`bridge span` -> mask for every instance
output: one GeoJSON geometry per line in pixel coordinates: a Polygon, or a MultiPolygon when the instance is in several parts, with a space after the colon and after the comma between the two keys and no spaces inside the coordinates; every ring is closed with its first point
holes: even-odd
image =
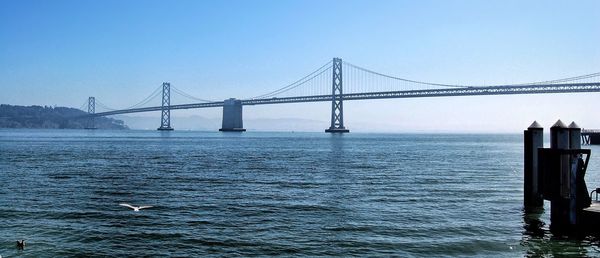
{"type": "Polygon", "coordinates": [[[596,73],[555,80],[529,83],[488,86],[476,86],[434,83],[417,81],[382,74],[345,62],[338,58],[334,59],[312,73],[293,83],[277,90],[253,98],[241,99],[232,98],[222,101],[213,101],[196,98],[174,87],[174,92],[197,101],[193,103],[171,105],[171,84],[166,82],[150,96],[161,96],[161,105],[138,107],[148,103],[148,99],[129,108],[121,109],[113,109],[96,101],[95,97],[89,97],[87,103],[89,128],[94,128],[94,117],[143,112],[161,111],[161,124],[158,130],[173,130],[170,123],[170,110],[223,107],[223,121],[221,131],[243,131],[242,106],[294,103],[317,102],[332,102],[331,115],[331,125],[325,132],[338,133],[350,132],[344,127],[343,114],[343,101],[400,98],[443,97],[458,96],[504,95],[525,94],[572,93],[600,92],[600,73],[596,73]],[[109,111],[95,112],[97,103],[109,111]]]}

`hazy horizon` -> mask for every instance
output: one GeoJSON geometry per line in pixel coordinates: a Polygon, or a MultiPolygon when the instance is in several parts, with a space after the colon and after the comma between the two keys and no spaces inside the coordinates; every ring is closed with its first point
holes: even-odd
{"type": "MultiPolygon", "coordinates": [[[[523,126],[518,130],[493,130],[492,125],[489,125],[489,130],[472,129],[459,127],[449,128],[438,128],[413,125],[408,124],[404,125],[391,123],[387,124],[381,123],[352,123],[354,127],[347,127],[351,132],[362,133],[414,133],[418,134],[422,133],[427,134],[446,133],[467,134],[471,133],[509,134],[521,134],[533,121],[528,124],[523,126]]],[[[284,117],[280,118],[244,118],[244,126],[248,131],[267,132],[323,132],[331,123],[325,120],[315,120],[290,117],[284,117]]],[[[207,117],[196,115],[184,116],[171,117],[171,124],[175,130],[208,131],[217,131],[221,126],[221,117],[207,117]]],[[[130,129],[139,130],[156,130],[157,125],[160,120],[160,116],[135,116],[135,114],[109,116],[113,118],[123,120],[130,129]]],[[[543,126],[546,131],[557,121],[537,121],[543,126]]],[[[567,124],[573,122],[560,119],[567,124]]]]}

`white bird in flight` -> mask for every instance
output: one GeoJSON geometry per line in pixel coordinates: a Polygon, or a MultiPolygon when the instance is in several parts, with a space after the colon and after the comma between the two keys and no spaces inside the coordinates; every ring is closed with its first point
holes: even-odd
{"type": "Polygon", "coordinates": [[[133,206],[129,204],[123,203],[119,204],[121,206],[127,207],[132,209],[137,212],[141,209],[150,208],[154,206],[138,206],[140,207],[133,206]]]}

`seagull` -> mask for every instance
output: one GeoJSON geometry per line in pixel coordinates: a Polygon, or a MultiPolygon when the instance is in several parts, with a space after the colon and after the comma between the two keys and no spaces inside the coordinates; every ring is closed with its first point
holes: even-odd
{"type": "Polygon", "coordinates": [[[154,206],[138,206],[140,207],[133,206],[129,204],[123,203],[119,204],[121,206],[127,207],[132,209],[137,212],[141,209],[150,208],[154,206]]]}

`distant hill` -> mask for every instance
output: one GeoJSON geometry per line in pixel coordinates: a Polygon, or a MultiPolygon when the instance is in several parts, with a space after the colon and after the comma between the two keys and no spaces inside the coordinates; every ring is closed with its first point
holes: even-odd
{"type": "MultiPolygon", "coordinates": [[[[0,128],[36,128],[59,129],[81,129],[86,127],[87,123],[87,118],[81,118],[82,115],[86,115],[87,113],[78,109],[63,107],[37,106],[17,106],[2,104],[0,106],[0,128]]],[[[118,120],[104,117],[95,117],[95,126],[100,129],[129,129],[122,120],[118,120]]]]}

